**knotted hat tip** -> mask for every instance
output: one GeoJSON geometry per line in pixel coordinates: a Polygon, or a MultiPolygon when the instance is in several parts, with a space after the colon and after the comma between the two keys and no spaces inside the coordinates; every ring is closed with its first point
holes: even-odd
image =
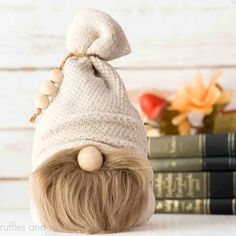
{"type": "Polygon", "coordinates": [[[81,9],[75,16],[72,23],[69,28],[67,32],[66,39],[66,47],[69,52],[74,53],[88,53],[97,55],[100,58],[104,60],[111,60],[129,54],[131,50],[129,43],[120,25],[109,15],[101,11],[96,10],[92,9],[81,9]]]}

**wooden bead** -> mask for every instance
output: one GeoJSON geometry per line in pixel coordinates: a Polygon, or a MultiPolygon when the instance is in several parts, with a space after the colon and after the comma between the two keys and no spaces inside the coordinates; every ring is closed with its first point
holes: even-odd
{"type": "Polygon", "coordinates": [[[50,81],[51,81],[55,83],[60,84],[62,81],[64,76],[62,72],[58,69],[54,69],[50,71],[49,77],[50,81]]]}
{"type": "Polygon", "coordinates": [[[93,146],[87,146],[80,150],[80,151],[77,156],[77,160],[80,167],[82,169],[86,171],[91,172],[100,169],[103,163],[103,156],[99,149],[93,146]]]}
{"type": "Polygon", "coordinates": [[[34,104],[36,108],[45,109],[47,108],[49,104],[49,100],[47,96],[42,94],[41,94],[37,96],[34,101],[34,104]]]}
{"type": "Polygon", "coordinates": [[[57,90],[57,88],[54,83],[50,81],[45,81],[47,82],[42,83],[40,87],[40,91],[42,94],[50,96],[55,94],[57,90]]]}

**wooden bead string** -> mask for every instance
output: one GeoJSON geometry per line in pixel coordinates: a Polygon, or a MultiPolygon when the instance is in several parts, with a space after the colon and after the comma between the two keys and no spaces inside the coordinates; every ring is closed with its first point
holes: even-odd
{"type": "Polygon", "coordinates": [[[89,53],[69,53],[63,60],[58,68],[56,68],[50,71],[49,80],[41,84],[40,89],[41,94],[40,94],[35,98],[34,103],[36,109],[34,113],[30,118],[29,121],[32,123],[34,123],[38,115],[49,106],[50,100],[52,100],[56,93],[64,77],[63,73],[63,69],[66,62],[69,58],[76,57],[80,58],[81,57],[85,57],[96,56],[95,54],[89,53]]]}

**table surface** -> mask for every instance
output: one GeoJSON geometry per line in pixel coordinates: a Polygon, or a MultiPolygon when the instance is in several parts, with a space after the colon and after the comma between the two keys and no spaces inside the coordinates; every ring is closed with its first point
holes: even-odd
{"type": "MultiPolygon", "coordinates": [[[[131,236],[135,235],[142,235],[173,236],[183,236],[187,235],[196,236],[236,236],[236,216],[198,215],[167,215],[160,214],[158,215],[154,215],[145,225],[137,227],[128,232],[117,233],[112,235],[118,236],[127,235],[131,236]]],[[[80,235],[78,234],[73,234],[48,232],[38,226],[34,224],[31,218],[29,210],[0,210],[0,236],[22,235],[26,235],[57,236],[64,236],[69,235],[67,236],[80,235]]],[[[108,236],[112,234],[105,234],[108,236]]]]}

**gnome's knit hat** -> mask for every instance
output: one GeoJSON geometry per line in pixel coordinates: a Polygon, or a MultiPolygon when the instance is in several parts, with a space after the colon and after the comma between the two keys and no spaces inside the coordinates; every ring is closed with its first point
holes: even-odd
{"type": "Polygon", "coordinates": [[[120,57],[131,52],[130,47],[122,29],[110,16],[102,12],[94,10],[81,10],[75,17],[67,33],[66,46],[69,52],[74,53],[83,53],[97,55],[94,56],[78,58],[74,57],[68,59],[64,66],[64,79],[54,99],[46,110],[41,114],[37,123],[33,148],[33,167],[35,168],[46,159],[58,152],[65,149],[76,148],[85,145],[97,145],[102,151],[106,145],[118,148],[122,148],[127,150],[140,157],[147,158],[147,139],[143,124],[138,113],[132,105],[129,100],[123,83],[116,71],[105,61],[120,57]]]}

